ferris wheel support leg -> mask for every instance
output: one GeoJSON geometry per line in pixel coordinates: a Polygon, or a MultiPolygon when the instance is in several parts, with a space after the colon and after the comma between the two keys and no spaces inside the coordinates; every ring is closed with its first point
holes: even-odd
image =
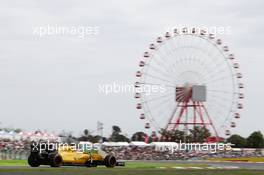
{"type": "Polygon", "coordinates": [[[197,111],[196,106],[196,102],[193,101],[193,105],[194,109],[193,111],[194,119],[193,124],[194,122],[194,127],[196,127],[196,119],[197,121],[196,116],[196,109],[197,111]]]}
{"type": "Polygon", "coordinates": [[[204,120],[202,111],[201,106],[201,105],[198,101],[197,107],[198,105],[198,110],[197,110],[199,114],[201,122],[206,129],[208,127],[205,125],[205,121],[204,120]]]}
{"type": "Polygon", "coordinates": [[[170,119],[169,119],[167,124],[165,128],[167,129],[165,130],[169,130],[170,123],[172,123],[175,115],[177,111],[179,104],[177,104],[172,113],[170,119]]]}
{"type": "Polygon", "coordinates": [[[210,123],[210,124],[212,127],[214,131],[217,138],[217,142],[219,140],[219,136],[217,131],[210,116],[206,108],[203,104],[202,102],[202,108],[203,108],[208,119],[210,123]]]}
{"type": "Polygon", "coordinates": [[[184,102],[184,104],[181,108],[180,114],[179,115],[176,121],[176,123],[173,128],[174,131],[178,126],[180,123],[180,122],[185,110],[187,109],[187,102],[184,102]]]}

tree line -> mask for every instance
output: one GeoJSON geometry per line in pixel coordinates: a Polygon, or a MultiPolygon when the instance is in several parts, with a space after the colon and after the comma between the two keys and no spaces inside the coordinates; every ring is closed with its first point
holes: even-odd
{"type": "MultiPolygon", "coordinates": [[[[97,135],[92,135],[89,130],[85,129],[80,137],[74,137],[70,135],[67,135],[69,143],[73,139],[80,141],[89,141],[95,143],[102,141],[102,142],[109,141],[116,142],[120,142],[141,141],[150,143],[155,141],[166,142],[180,142],[198,143],[202,143],[206,142],[208,138],[212,137],[211,133],[207,128],[203,127],[198,127],[198,126],[188,130],[188,135],[186,132],[179,130],[170,130],[170,131],[162,129],[159,132],[159,138],[157,132],[153,132],[149,135],[141,131],[136,132],[129,138],[122,134],[121,128],[118,126],[113,126],[111,135],[108,138],[97,135]]],[[[259,131],[255,131],[247,137],[243,137],[237,134],[232,135],[223,141],[224,142],[232,143],[233,147],[240,148],[264,148],[264,139],[263,134],[259,131]]]]}

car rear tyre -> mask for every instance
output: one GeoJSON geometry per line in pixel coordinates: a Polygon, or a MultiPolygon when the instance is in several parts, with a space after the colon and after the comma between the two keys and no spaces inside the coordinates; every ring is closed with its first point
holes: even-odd
{"type": "Polygon", "coordinates": [[[50,166],[53,167],[60,167],[61,166],[63,161],[61,156],[57,153],[54,153],[50,155],[50,166]]]}
{"type": "Polygon", "coordinates": [[[28,157],[28,164],[32,167],[39,167],[40,166],[40,162],[38,156],[33,154],[29,154],[31,155],[28,157]]]}

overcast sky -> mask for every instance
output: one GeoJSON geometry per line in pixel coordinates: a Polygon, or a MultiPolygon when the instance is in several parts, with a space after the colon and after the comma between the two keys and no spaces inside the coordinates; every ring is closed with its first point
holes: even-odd
{"type": "Polygon", "coordinates": [[[204,1],[188,0],[183,1],[169,0],[133,0],[129,1],[121,0],[90,1],[84,0],[38,0],[1,0],[0,5],[0,114],[1,127],[9,127],[20,128],[28,130],[45,129],[52,131],[70,130],[78,133],[85,128],[96,131],[96,121],[104,122],[104,134],[108,135],[112,125],[120,125],[124,133],[129,135],[135,131],[143,130],[143,123],[138,118],[138,112],[135,108],[135,101],[132,94],[126,93],[105,95],[98,92],[98,85],[115,82],[124,83],[134,83],[139,60],[150,42],[167,30],[180,25],[192,26],[221,27],[231,27],[231,34],[220,35],[239,59],[245,83],[245,97],[243,115],[235,132],[246,136],[255,129],[264,132],[263,126],[264,120],[263,109],[264,87],[264,62],[263,58],[264,30],[264,2],[260,0],[248,0],[232,1],[228,0],[214,1],[208,0],[204,1]],[[33,29],[47,25],[54,26],[83,26],[98,27],[98,34],[82,39],[72,35],[37,36],[33,29]]]}

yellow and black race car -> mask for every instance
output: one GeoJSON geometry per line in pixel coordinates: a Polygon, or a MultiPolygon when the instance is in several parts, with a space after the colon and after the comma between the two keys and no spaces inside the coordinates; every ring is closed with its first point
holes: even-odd
{"type": "Polygon", "coordinates": [[[52,167],[58,167],[62,165],[69,165],[80,166],[95,167],[101,165],[108,167],[108,168],[112,168],[116,166],[125,166],[125,162],[117,161],[114,155],[107,154],[98,148],[91,148],[90,143],[84,142],[79,142],[78,147],[74,146],[68,146],[63,144],[39,142],[40,143],[32,143],[31,147],[31,151],[28,160],[28,164],[32,167],[38,167],[41,165],[49,165],[52,167]]]}

